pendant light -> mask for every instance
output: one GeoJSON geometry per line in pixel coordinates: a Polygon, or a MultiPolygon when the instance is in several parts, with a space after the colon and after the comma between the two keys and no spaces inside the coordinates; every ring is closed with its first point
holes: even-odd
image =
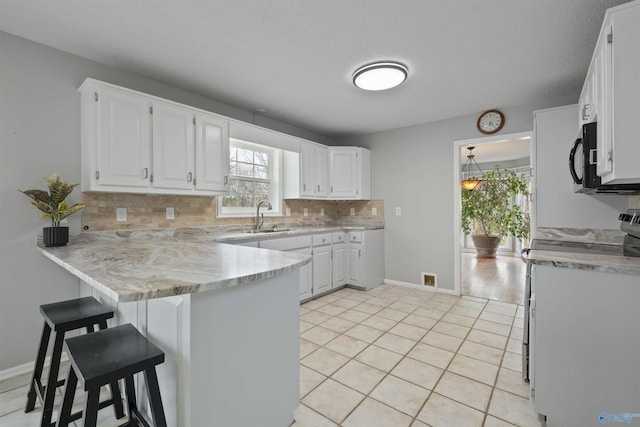
{"type": "Polygon", "coordinates": [[[408,68],[398,62],[377,62],[359,68],[353,75],[353,82],[355,86],[364,90],[373,91],[377,91],[390,89],[399,85],[406,80],[408,73],[408,68]]]}
{"type": "Polygon", "coordinates": [[[472,191],[476,189],[481,186],[483,182],[481,178],[482,178],[483,173],[481,169],[475,160],[475,156],[472,151],[476,147],[472,146],[466,147],[469,151],[466,162],[462,169],[463,178],[461,181],[461,185],[463,189],[467,190],[472,191]],[[478,172],[477,171],[478,177],[472,172],[473,164],[477,168],[478,172]],[[466,170],[466,180],[465,177],[465,168],[466,170]]]}

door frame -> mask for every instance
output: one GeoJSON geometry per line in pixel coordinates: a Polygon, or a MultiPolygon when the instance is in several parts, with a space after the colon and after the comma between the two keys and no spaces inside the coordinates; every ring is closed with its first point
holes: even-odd
{"type": "MultiPolygon", "coordinates": [[[[461,296],[461,258],[462,254],[460,242],[461,242],[462,231],[460,226],[461,218],[461,193],[460,178],[461,158],[460,151],[462,147],[469,145],[478,145],[488,143],[494,143],[517,139],[524,139],[529,138],[530,171],[531,195],[535,195],[535,140],[533,131],[516,133],[495,135],[485,137],[454,141],[453,148],[453,158],[454,162],[452,188],[453,186],[454,238],[454,293],[461,296]]],[[[535,226],[533,221],[535,218],[535,198],[531,196],[530,226],[533,231],[535,226]]]]}

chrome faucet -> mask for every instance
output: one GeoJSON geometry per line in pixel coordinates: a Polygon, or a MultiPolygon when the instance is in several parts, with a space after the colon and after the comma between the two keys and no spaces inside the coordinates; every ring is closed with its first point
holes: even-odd
{"type": "Polygon", "coordinates": [[[268,210],[272,210],[272,206],[270,202],[269,201],[265,199],[266,200],[261,200],[257,205],[255,231],[259,231],[263,224],[264,220],[264,213],[260,215],[260,207],[264,205],[265,203],[267,204],[267,208],[268,210]]]}

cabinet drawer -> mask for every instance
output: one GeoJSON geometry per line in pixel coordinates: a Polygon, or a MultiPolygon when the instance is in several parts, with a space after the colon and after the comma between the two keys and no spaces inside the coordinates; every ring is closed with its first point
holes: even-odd
{"type": "Polygon", "coordinates": [[[315,246],[330,245],[332,241],[332,235],[328,233],[327,234],[323,234],[313,235],[312,237],[312,241],[314,248],[315,246]]]}
{"type": "Polygon", "coordinates": [[[277,250],[285,251],[302,248],[309,247],[311,246],[311,236],[295,236],[297,237],[282,238],[278,239],[266,240],[260,240],[260,248],[270,249],[277,250]]]}
{"type": "Polygon", "coordinates": [[[347,233],[343,232],[335,232],[337,233],[333,233],[333,243],[345,243],[347,239],[347,233]]]}
{"type": "Polygon", "coordinates": [[[352,242],[356,242],[360,243],[362,242],[363,234],[362,232],[355,232],[351,231],[353,232],[349,232],[349,241],[352,242]]]}

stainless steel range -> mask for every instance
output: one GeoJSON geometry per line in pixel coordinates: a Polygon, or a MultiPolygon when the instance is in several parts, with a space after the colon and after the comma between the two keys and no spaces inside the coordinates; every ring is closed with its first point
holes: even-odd
{"type": "Polygon", "coordinates": [[[612,256],[619,256],[640,257],[640,209],[630,209],[625,213],[621,213],[618,218],[621,222],[620,228],[625,234],[622,245],[610,244],[589,243],[557,240],[533,239],[529,248],[521,250],[521,259],[527,264],[526,273],[526,281],[524,307],[525,312],[522,351],[522,373],[525,380],[529,380],[530,376],[530,335],[531,297],[531,271],[532,265],[528,259],[529,250],[537,250],[578,253],[612,256]]]}

